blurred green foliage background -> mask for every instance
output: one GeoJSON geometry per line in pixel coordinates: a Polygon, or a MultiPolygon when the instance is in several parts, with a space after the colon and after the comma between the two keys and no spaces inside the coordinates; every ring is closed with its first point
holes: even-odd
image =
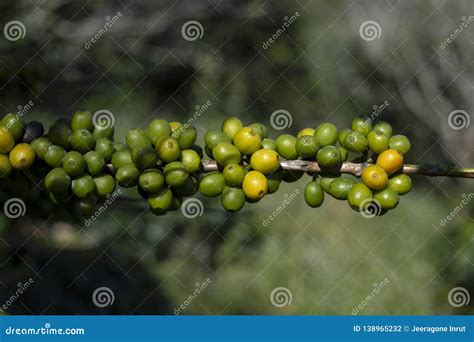
{"type": "MultiPolygon", "coordinates": [[[[457,165],[474,166],[473,125],[457,132],[448,126],[448,114],[457,108],[474,113],[473,79],[474,23],[470,23],[444,50],[440,45],[473,13],[470,1],[310,1],[177,1],[143,2],[127,0],[107,4],[100,1],[72,1],[10,0],[0,3],[1,25],[19,19],[26,27],[25,38],[12,42],[0,36],[0,105],[4,113],[14,112],[31,100],[35,105],[23,118],[43,121],[46,125],[79,109],[108,109],[115,115],[116,140],[122,140],[129,128],[145,127],[154,118],[186,122],[197,108],[210,100],[211,105],[196,122],[201,146],[205,130],[218,129],[227,116],[238,116],[247,124],[258,121],[266,125],[274,138],[283,132],[272,129],[269,119],[273,111],[283,108],[291,113],[292,125],[285,131],[293,134],[327,120],[345,129],[356,114],[370,114],[386,101],[390,104],[377,116],[411,139],[413,148],[406,158],[409,163],[451,162],[457,165]],[[362,22],[375,20],[381,27],[380,38],[366,42],[358,33],[362,22]],[[189,20],[197,20],[203,27],[202,37],[194,41],[185,40],[180,29],[189,20]],[[123,15],[88,49],[84,46],[118,11],[123,15]],[[263,45],[297,12],[297,19],[267,47],[263,45]]],[[[309,177],[282,186],[278,192],[232,216],[221,209],[218,199],[204,199],[204,215],[190,221],[179,212],[155,218],[132,192],[118,201],[93,225],[85,229],[73,222],[20,220],[11,222],[2,217],[0,247],[0,303],[16,292],[17,284],[33,277],[36,283],[9,308],[8,313],[61,314],[170,314],[188,300],[181,314],[349,314],[371,294],[375,284],[388,279],[387,285],[361,308],[359,314],[472,314],[474,300],[458,309],[448,304],[448,292],[459,285],[474,295],[473,204],[469,203],[444,228],[440,223],[462,200],[461,195],[473,192],[473,180],[417,177],[414,181],[414,190],[402,198],[398,208],[381,217],[367,220],[350,209],[347,204],[328,197],[322,208],[307,208],[300,194],[266,227],[262,221],[276,210],[296,188],[301,194],[309,177]],[[94,289],[105,285],[115,292],[115,303],[108,308],[97,308],[90,299],[94,289]],[[286,287],[291,293],[291,304],[282,308],[274,307],[269,298],[276,287],[286,287]],[[211,284],[189,302],[197,286],[210,278],[211,284]]]]}

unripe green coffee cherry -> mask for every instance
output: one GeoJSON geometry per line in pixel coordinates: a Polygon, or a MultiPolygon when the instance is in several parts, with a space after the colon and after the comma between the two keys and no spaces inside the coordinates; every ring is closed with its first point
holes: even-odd
{"type": "Polygon", "coordinates": [[[126,136],[126,143],[129,149],[132,150],[136,148],[140,148],[147,147],[151,146],[151,141],[150,139],[142,129],[136,128],[129,131],[126,136]]]}
{"type": "Polygon", "coordinates": [[[219,143],[224,142],[226,142],[231,143],[232,141],[228,136],[228,135],[223,132],[219,131],[209,131],[204,135],[204,140],[206,147],[212,150],[213,147],[219,143]]]}
{"type": "Polygon", "coordinates": [[[385,134],[380,131],[378,131],[372,130],[368,135],[368,146],[375,154],[379,154],[387,149],[389,145],[389,139],[385,134]]]}
{"type": "Polygon", "coordinates": [[[151,194],[149,195],[147,200],[152,212],[159,215],[164,213],[171,208],[171,207],[173,203],[173,196],[172,191],[168,188],[160,192],[155,194],[151,194]]]}
{"type": "Polygon", "coordinates": [[[187,150],[182,150],[180,155],[179,157],[179,161],[182,162],[186,169],[189,173],[196,173],[200,171],[201,165],[201,159],[197,152],[195,150],[189,149],[185,149],[187,150]]]}
{"type": "Polygon", "coordinates": [[[370,120],[368,120],[368,117],[364,115],[361,115],[353,119],[352,124],[352,131],[354,131],[364,135],[365,136],[367,136],[372,129],[372,124],[370,120]]]}
{"type": "Polygon", "coordinates": [[[320,207],[324,200],[324,191],[321,186],[321,185],[316,182],[317,181],[312,181],[306,185],[304,193],[304,197],[307,204],[311,207],[315,208],[320,207]]]}
{"type": "Polygon", "coordinates": [[[392,129],[391,125],[385,122],[379,122],[375,124],[372,129],[373,131],[377,131],[381,132],[390,138],[392,134],[392,129]]]}
{"type": "Polygon", "coordinates": [[[349,193],[351,189],[355,182],[352,179],[348,178],[341,177],[334,179],[331,183],[329,188],[329,192],[334,198],[342,200],[347,199],[349,193]]]}
{"type": "Polygon", "coordinates": [[[341,155],[339,149],[335,146],[326,146],[324,147],[318,151],[317,156],[317,161],[320,167],[331,167],[341,163],[341,155]]]}
{"type": "Polygon", "coordinates": [[[86,169],[89,175],[97,175],[103,171],[106,165],[104,158],[98,152],[94,151],[89,151],[84,155],[84,159],[86,163],[86,169]]]}
{"type": "Polygon", "coordinates": [[[412,183],[411,179],[408,175],[404,174],[400,174],[398,175],[392,176],[388,181],[388,185],[395,191],[400,195],[403,195],[409,192],[412,188],[412,183]]]}
{"type": "Polygon", "coordinates": [[[94,127],[93,122],[92,114],[88,111],[78,111],[73,114],[73,115],[71,119],[70,126],[73,132],[82,129],[92,132],[94,127]]]}
{"type": "Polygon", "coordinates": [[[163,174],[159,170],[155,169],[151,169],[145,171],[140,174],[139,179],[139,185],[141,189],[148,193],[155,193],[159,192],[164,187],[165,181],[163,174]]]}
{"type": "Polygon", "coordinates": [[[5,127],[7,128],[14,138],[15,141],[19,141],[23,135],[24,134],[25,126],[25,122],[21,116],[13,114],[14,113],[9,113],[5,115],[1,121],[0,126],[5,127]]]}
{"type": "Polygon", "coordinates": [[[340,131],[339,130],[338,137],[338,141],[341,146],[345,145],[344,144],[345,137],[350,133],[353,131],[350,129],[344,129],[340,131]]]}
{"type": "Polygon", "coordinates": [[[233,117],[226,119],[223,123],[221,129],[230,139],[233,139],[236,134],[243,126],[241,120],[235,117],[233,117]]]}
{"type": "Polygon", "coordinates": [[[60,122],[55,122],[50,128],[48,134],[48,136],[51,142],[55,145],[61,146],[62,147],[68,150],[71,146],[70,138],[71,140],[72,131],[69,126],[65,124],[60,122]]]}
{"type": "Polygon", "coordinates": [[[277,145],[274,139],[266,138],[262,140],[261,144],[263,149],[268,149],[272,150],[277,151],[277,145]]]}
{"type": "Polygon", "coordinates": [[[116,186],[116,182],[113,176],[112,176],[108,174],[102,174],[93,178],[96,187],[97,193],[100,197],[104,197],[114,192],[116,186]]]}
{"type": "Polygon", "coordinates": [[[398,204],[399,198],[398,194],[390,187],[388,185],[386,188],[375,192],[374,196],[374,200],[376,200],[380,205],[382,209],[387,210],[395,208],[398,204]]]}
{"type": "Polygon", "coordinates": [[[115,152],[112,157],[111,162],[113,166],[116,170],[118,169],[122,166],[128,164],[133,164],[130,151],[128,150],[124,150],[116,152],[115,152]]]}
{"type": "Polygon", "coordinates": [[[154,148],[150,146],[146,146],[148,147],[134,148],[131,153],[131,157],[133,162],[138,169],[146,169],[155,167],[158,160],[158,156],[154,148]]]}
{"type": "Polygon", "coordinates": [[[110,140],[106,138],[101,138],[96,141],[95,146],[95,151],[102,155],[104,159],[104,160],[109,161],[114,153],[115,151],[114,143],[110,140]]]}
{"type": "Polygon", "coordinates": [[[47,149],[45,153],[43,158],[47,165],[53,168],[55,168],[61,166],[65,155],[66,155],[66,153],[65,149],[59,146],[55,145],[50,145],[47,149]]]}
{"type": "Polygon", "coordinates": [[[82,175],[75,177],[72,181],[71,187],[72,191],[76,197],[83,199],[84,198],[88,195],[95,191],[96,187],[94,181],[91,176],[86,174],[82,174],[82,175]]]}
{"type": "Polygon", "coordinates": [[[222,192],[226,185],[224,177],[222,173],[218,172],[212,172],[202,177],[199,184],[199,189],[201,193],[205,196],[209,197],[213,197],[218,195],[222,192]]]}
{"type": "Polygon", "coordinates": [[[189,176],[184,183],[178,186],[174,186],[171,188],[174,195],[181,196],[189,197],[194,195],[199,189],[199,183],[195,176],[189,176]]]}
{"type": "Polygon", "coordinates": [[[193,127],[184,128],[184,126],[183,126],[173,133],[172,136],[176,138],[178,142],[180,149],[187,149],[194,145],[196,141],[197,137],[197,132],[195,128],[193,127]]]}
{"type": "Polygon", "coordinates": [[[283,175],[281,171],[282,170],[278,170],[276,171],[267,177],[268,188],[268,192],[266,193],[270,194],[274,193],[278,190],[281,183],[283,179],[283,175]]]}
{"type": "Polygon", "coordinates": [[[128,163],[130,164],[125,164],[119,167],[117,171],[116,172],[115,177],[119,185],[123,187],[128,188],[136,186],[138,183],[138,178],[140,173],[133,163],[128,163]]]}
{"type": "Polygon", "coordinates": [[[319,144],[316,137],[312,136],[303,136],[299,138],[298,138],[295,146],[298,156],[304,159],[315,159],[318,151],[319,149],[319,144]]]}
{"type": "Polygon", "coordinates": [[[365,202],[366,204],[369,199],[371,199],[373,195],[371,190],[363,183],[357,183],[352,186],[352,187],[348,194],[347,199],[349,204],[354,210],[359,211],[364,208],[360,208],[365,202]]]}
{"type": "Polygon", "coordinates": [[[284,158],[289,160],[296,159],[298,155],[297,156],[296,146],[297,138],[288,134],[284,134],[279,136],[276,140],[277,149],[279,154],[284,158]]]}
{"type": "Polygon", "coordinates": [[[44,156],[47,150],[52,144],[50,140],[45,137],[41,137],[36,139],[31,142],[31,146],[34,150],[37,158],[40,160],[44,160],[44,156]]]}
{"type": "Polygon", "coordinates": [[[356,132],[352,132],[348,134],[347,134],[344,140],[343,147],[350,151],[355,152],[361,153],[367,150],[367,147],[368,143],[367,139],[363,134],[356,132]]]}
{"type": "Polygon", "coordinates": [[[268,137],[267,129],[263,124],[259,123],[254,123],[247,126],[253,129],[260,135],[261,139],[264,139],[268,137]]]}
{"type": "Polygon", "coordinates": [[[389,140],[389,148],[397,151],[403,154],[405,154],[410,150],[411,146],[409,139],[406,136],[402,135],[394,135],[396,136],[392,136],[389,140]]]}
{"type": "Polygon", "coordinates": [[[239,150],[232,144],[228,142],[222,142],[214,146],[212,150],[212,154],[219,166],[224,167],[230,164],[238,164],[241,158],[241,154],[239,150]]]}
{"type": "Polygon", "coordinates": [[[168,163],[165,167],[163,172],[164,174],[166,183],[170,185],[171,186],[179,186],[184,184],[189,176],[189,174],[186,170],[185,166],[180,162],[178,161],[173,161],[175,162],[168,163]]]}
{"type": "Polygon", "coordinates": [[[157,152],[159,157],[163,162],[168,163],[177,160],[180,154],[180,150],[178,142],[174,138],[170,137],[165,137],[160,139],[159,140],[155,148],[157,152]]]}
{"type": "Polygon", "coordinates": [[[74,132],[73,133],[71,137],[71,145],[73,149],[81,153],[85,153],[94,149],[95,143],[95,141],[92,135],[88,130],[84,129],[79,129],[74,132]]]}
{"type": "Polygon", "coordinates": [[[59,194],[67,192],[69,188],[71,180],[69,175],[65,171],[63,168],[55,168],[48,173],[45,178],[45,187],[52,193],[59,194]]]}
{"type": "Polygon", "coordinates": [[[86,165],[84,158],[79,152],[75,151],[70,151],[64,156],[63,161],[63,168],[69,176],[76,176],[84,172],[86,165]]]}
{"type": "Polygon", "coordinates": [[[238,188],[226,187],[223,191],[221,195],[221,201],[222,207],[226,210],[230,212],[236,212],[242,209],[246,202],[246,198],[244,193],[242,189],[238,188]]]}
{"type": "Polygon", "coordinates": [[[151,121],[147,128],[146,132],[147,134],[150,138],[153,145],[156,145],[157,140],[162,136],[170,136],[172,132],[169,124],[168,121],[161,119],[153,119],[155,120],[151,121]]]}
{"type": "Polygon", "coordinates": [[[245,172],[243,167],[236,163],[234,164],[228,164],[223,170],[223,175],[226,183],[231,186],[239,186],[241,185],[243,181],[245,176],[245,172]]]}
{"type": "Polygon", "coordinates": [[[112,140],[114,135],[114,128],[113,126],[107,127],[109,126],[104,126],[96,125],[93,130],[93,132],[92,134],[95,140],[100,140],[98,139],[104,138],[112,140]]]}
{"type": "Polygon", "coordinates": [[[320,146],[323,147],[335,144],[338,138],[338,131],[336,126],[330,123],[323,123],[316,127],[314,135],[317,139],[318,141],[320,146]]]}

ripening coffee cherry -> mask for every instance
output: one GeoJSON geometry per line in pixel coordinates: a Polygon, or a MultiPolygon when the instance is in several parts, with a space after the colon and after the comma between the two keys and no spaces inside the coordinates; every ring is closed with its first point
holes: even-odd
{"type": "Polygon", "coordinates": [[[297,135],[297,139],[298,139],[304,136],[314,136],[315,130],[316,129],[310,128],[305,128],[301,130],[300,130],[297,135]]]}
{"type": "Polygon", "coordinates": [[[83,156],[79,152],[75,151],[71,151],[67,153],[66,154],[63,159],[63,168],[66,172],[67,174],[71,176],[75,176],[79,175],[84,172],[84,171],[86,167],[86,163],[83,156]]]}
{"type": "Polygon", "coordinates": [[[329,192],[334,198],[342,200],[346,200],[351,189],[354,184],[355,183],[353,179],[342,177],[341,177],[334,179],[331,183],[329,188],[329,192]]]}
{"type": "Polygon", "coordinates": [[[340,163],[341,163],[341,155],[339,149],[335,146],[326,146],[324,147],[318,151],[317,156],[317,161],[320,167],[330,167],[335,166],[340,163]]]}
{"type": "Polygon", "coordinates": [[[307,135],[305,135],[297,139],[295,147],[297,153],[300,158],[307,159],[315,159],[317,153],[319,149],[319,144],[317,138],[313,136],[307,135]]]}
{"type": "Polygon", "coordinates": [[[73,132],[83,129],[92,132],[94,127],[92,114],[88,111],[78,111],[73,114],[71,119],[70,126],[73,132]]]}
{"type": "Polygon", "coordinates": [[[347,134],[345,138],[342,146],[348,150],[354,152],[361,153],[367,150],[368,142],[366,136],[360,133],[356,132],[352,132],[347,134]]]}
{"type": "Polygon", "coordinates": [[[188,173],[196,173],[200,171],[201,167],[201,159],[197,152],[195,150],[189,149],[185,149],[187,150],[182,150],[180,155],[178,159],[181,163],[182,162],[186,169],[188,173]]]}
{"type": "Polygon", "coordinates": [[[320,146],[323,147],[335,144],[338,138],[338,131],[336,126],[330,123],[323,123],[316,127],[314,135],[317,139],[318,141],[320,146]]]}
{"type": "Polygon", "coordinates": [[[279,154],[284,158],[288,160],[296,159],[298,155],[296,149],[296,145],[297,139],[293,136],[288,134],[284,134],[279,136],[276,140],[277,148],[279,154]]]}
{"type": "Polygon", "coordinates": [[[48,132],[48,136],[51,141],[54,145],[57,145],[62,147],[68,150],[71,146],[70,138],[71,140],[72,131],[69,126],[63,123],[59,120],[51,126],[48,132]]]}
{"type": "Polygon", "coordinates": [[[71,187],[72,191],[76,197],[81,198],[81,199],[85,198],[90,194],[95,191],[96,187],[93,179],[90,175],[84,174],[83,174],[76,177],[72,180],[71,187]]]}
{"type": "Polygon", "coordinates": [[[385,134],[380,131],[376,130],[378,131],[373,130],[367,135],[368,145],[369,149],[373,151],[375,154],[379,154],[386,150],[388,148],[389,144],[389,139],[385,134]]]}
{"type": "Polygon", "coordinates": [[[250,127],[245,127],[240,130],[237,133],[234,137],[233,142],[239,151],[244,155],[250,155],[259,149],[260,150],[262,137],[258,134],[256,130],[250,127]]]}
{"type": "Polygon", "coordinates": [[[0,123],[0,126],[5,127],[7,128],[12,135],[15,141],[19,141],[23,135],[24,133],[25,126],[25,122],[21,116],[16,115],[12,113],[7,113],[3,118],[0,123]]]}
{"type": "Polygon", "coordinates": [[[235,117],[230,117],[225,120],[222,124],[221,130],[231,139],[235,138],[234,137],[241,128],[243,128],[243,124],[242,124],[241,120],[235,117]]]}
{"type": "Polygon", "coordinates": [[[221,194],[226,185],[224,177],[221,172],[211,172],[211,173],[204,175],[201,179],[199,183],[199,191],[205,196],[209,197],[213,197],[221,194]]]}
{"type": "Polygon", "coordinates": [[[370,165],[363,170],[361,177],[364,183],[370,188],[374,190],[379,190],[385,188],[388,182],[388,175],[384,169],[376,165],[370,165]]]}
{"type": "Polygon", "coordinates": [[[25,143],[31,144],[34,140],[39,138],[43,136],[44,132],[44,129],[43,124],[37,121],[31,121],[26,124],[25,128],[21,141],[25,143]]]}
{"type": "Polygon", "coordinates": [[[152,212],[157,215],[162,215],[172,208],[171,207],[173,204],[173,196],[172,192],[169,188],[165,188],[161,192],[149,194],[147,201],[149,205],[152,212]]]}
{"type": "Polygon", "coordinates": [[[73,149],[83,154],[94,149],[95,145],[95,141],[90,131],[89,131],[85,129],[79,129],[74,132],[73,133],[71,137],[71,145],[73,149]]]}
{"type": "Polygon", "coordinates": [[[130,164],[125,164],[120,167],[116,172],[115,177],[119,185],[123,187],[128,188],[136,186],[138,183],[138,179],[140,172],[135,166],[133,163],[128,163],[130,164]]]}
{"type": "Polygon", "coordinates": [[[141,189],[148,193],[156,193],[162,190],[165,183],[165,179],[163,175],[159,170],[155,169],[151,169],[145,171],[140,174],[138,182],[141,189]]]}
{"type": "Polygon", "coordinates": [[[387,210],[395,208],[398,205],[399,197],[397,193],[389,187],[387,187],[383,189],[375,192],[374,196],[374,200],[376,200],[380,205],[382,209],[387,210]]]}
{"type": "Polygon", "coordinates": [[[401,153],[395,150],[391,149],[382,152],[377,158],[376,164],[381,167],[389,174],[391,174],[403,167],[403,160],[404,162],[403,156],[401,153]]]}
{"type": "Polygon", "coordinates": [[[238,164],[241,159],[241,154],[237,147],[232,144],[228,142],[221,142],[214,146],[212,153],[213,157],[216,161],[220,167],[224,167],[230,164],[238,164]]]}
{"type": "Polygon", "coordinates": [[[197,137],[197,132],[195,128],[193,127],[184,128],[184,126],[183,126],[173,133],[173,137],[177,139],[180,149],[188,149],[192,146],[193,146],[196,141],[197,137]]]}
{"type": "Polygon", "coordinates": [[[245,195],[243,190],[239,188],[227,187],[223,191],[221,195],[221,203],[223,208],[227,211],[232,212],[236,212],[242,209],[245,204],[246,200],[245,195]]]}
{"type": "Polygon", "coordinates": [[[166,183],[171,186],[179,186],[184,184],[188,178],[189,174],[185,167],[182,163],[178,161],[173,162],[169,163],[164,167],[163,174],[164,174],[166,183]]]}
{"type": "Polygon", "coordinates": [[[21,170],[25,170],[29,168],[34,162],[36,157],[34,150],[29,144],[24,143],[20,143],[15,146],[10,152],[9,156],[10,162],[13,168],[21,170]]]}
{"type": "Polygon", "coordinates": [[[40,137],[32,141],[31,145],[35,152],[36,156],[39,160],[44,160],[44,156],[47,150],[52,144],[50,140],[48,138],[44,137],[40,137]]]}
{"type": "Polygon", "coordinates": [[[131,157],[133,162],[137,168],[142,170],[155,167],[158,160],[158,155],[153,147],[147,146],[148,147],[134,148],[131,152],[131,157]]]}
{"type": "Polygon", "coordinates": [[[115,152],[112,157],[111,162],[115,170],[117,170],[122,166],[126,164],[133,164],[130,151],[128,150],[123,150],[121,151],[115,152]]]}
{"type": "Polygon", "coordinates": [[[157,140],[162,136],[171,136],[172,131],[168,121],[161,119],[153,119],[155,120],[151,121],[147,128],[146,132],[149,137],[150,138],[153,145],[155,145],[157,140]]]}
{"type": "Polygon", "coordinates": [[[404,174],[400,174],[398,175],[392,176],[388,181],[389,186],[400,195],[403,195],[409,192],[412,188],[412,183],[411,179],[408,175],[404,174]]]}
{"type": "Polygon", "coordinates": [[[114,143],[110,140],[106,138],[101,138],[96,141],[95,146],[95,151],[99,153],[104,159],[104,160],[109,161],[114,153],[115,151],[114,143]]]}
{"type": "Polygon", "coordinates": [[[261,138],[262,139],[264,139],[268,137],[267,129],[263,124],[259,123],[254,123],[247,126],[255,130],[261,138]]]}
{"type": "Polygon", "coordinates": [[[245,176],[245,171],[243,167],[238,164],[228,164],[223,170],[223,174],[226,184],[232,186],[240,186],[242,183],[245,176]]]}
{"type": "Polygon", "coordinates": [[[257,171],[250,171],[245,175],[244,180],[242,184],[242,188],[247,198],[254,200],[258,200],[265,196],[268,191],[268,183],[266,177],[261,172],[257,171]]]}
{"type": "Polygon", "coordinates": [[[4,154],[9,153],[14,146],[15,144],[15,140],[13,136],[8,129],[3,126],[4,127],[0,127],[0,153],[4,154]]]}
{"type": "Polygon", "coordinates": [[[264,149],[260,149],[253,153],[250,160],[250,163],[253,169],[267,175],[272,173],[277,170],[280,166],[279,154],[276,151],[264,149]]]}
{"type": "Polygon", "coordinates": [[[168,163],[177,160],[181,152],[177,140],[171,137],[163,137],[159,139],[155,148],[157,153],[158,153],[159,159],[166,163],[168,163]]]}
{"type": "Polygon", "coordinates": [[[184,183],[178,186],[174,186],[171,188],[173,193],[177,196],[182,196],[189,197],[194,195],[199,189],[199,183],[196,177],[194,176],[189,176],[184,183]]]}
{"type": "Polygon", "coordinates": [[[227,142],[231,143],[232,141],[228,136],[228,135],[223,132],[219,131],[209,131],[204,135],[204,140],[206,147],[212,150],[213,147],[218,144],[222,142],[227,142]]]}
{"type": "Polygon", "coordinates": [[[349,204],[354,210],[358,211],[362,209],[361,206],[362,205],[372,198],[373,194],[371,190],[363,183],[357,183],[352,186],[352,187],[348,194],[347,199],[349,204]]]}
{"type": "Polygon", "coordinates": [[[172,131],[172,134],[178,130],[183,126],[180,122],[170,122],[170,127],[172,131]]]}
{"type": "Polygon", "coordinates": [[[70,177],[63,168],[54,168],[46,175],[45,180],[45,186],[51,193],[58,194],[66,193],[68,191],[71,181],[70,177]]]}
{"type": "Polygon", "coordinates": [[[11,172],[12,171],[12,167],[9,160],[8,156],[4,155],[0,155],[0,178],[4,178],[8,176],[11,172]]]}
{"type": "Polygon", "coordinates": [[[351,128],[353,129],[351,130],[362,134],[366,137],[372,129],[372,124],[368,117],[364,115],[361,115],[353,119],[351,128]]]}
{"type": "Polygon", "coordinates": [[[321,186],[321,185],[316,182],[317,181],[312,181],[307,184],[304,191],[304,196],[305,200],[308,205],[309,206],[315,208],[320,207],[324,200],[324,191],[321,186]]]}
{"type": "Polygon", "coordinates": [[[63,148],[59,146],[55,145],[52,145],[47,148],[43,158],[47,165],[53,168],[59,167],[62,166],[64,156],[66,155],[66,150],[63,148]]]}
{"type": "Polygon", "coordinates": [[[410,150],[411,146],[409,139],[406,136],[402,135],[394,135],[396,136],[392,136],[389,140],[389,148],[397,151],[403,154],[405,154],[410,150]]]}
{"type": "Polygon", "coordinates": [[[266,138],[262,140],[261,144],[263,149],[268,149],[272,150],[277,151],[277,145],[275,140],[268,138],[266,138]]]}
{"type": "Polygon", "coordinates": [[[142,129],[136,128],[129,131],[126,136],[126,143],[129,149],[132,150],[136,148],[140,148],[147,147],[151,146],[151,141],[150,139],[142,129]]]}
{"type": "Polygon", "coordinates": [[[97,193],[100,197],[105,197],[109,194],[113,193],[115,189],[116,185],[116,181],[115,181],[114,177],[108,174],[103,174],[96,176],[93,178],[95,185],[97,193]]]}
{"type": "Polygon", "coordinates": [[[373,126],[372,130],[381,132],[390,138],[392,134],[392,129],[391,125],[385,122],[378,122],[373,126]]]}
{"type": "Polygon", "coordinates": [[[104,158],[98,152],[94,151],[89,151],[83,156],[86,163],[86,170],[88,174],[94,176],[100,174],[105,168],[106,164],[104,158]]]}

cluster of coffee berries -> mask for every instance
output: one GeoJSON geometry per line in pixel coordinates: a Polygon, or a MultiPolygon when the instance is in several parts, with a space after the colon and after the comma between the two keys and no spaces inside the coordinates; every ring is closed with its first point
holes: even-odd
{"type": "MultiPolygon", "coordinates": [[[[404,159],[403,155],[408,152],[411,146],[407,137],[403,135],[392,136],[392,127],[387,122],[379,122],[373,125],[367,117],[360,116],[353,119],[351,128],[338,131],[336,127],[329,123],[324,123],[318,126],[314,131],[307,129],[299,133],[304,135],[297,141],[308,140],[304,145],[311,145],[317,153],[316,159],[323,172],[314,178],[305,188],[305,198],[308,205],[312,207],[319,207],[324,200],[324,192],[328,193],[335,198],[341,200],[347,200],[350,206],[357,211],[365,211],[369,215],[380,215],[397,206],[399,199],[399,195],[405,194],[411,190],[412,184],[410,177],[404,174],[397,174],[397,171],[402,170],[404,159]],[[364,168],[359,182],[356,177],[344,176],[338,174],[324,173],[325,168],[334,167],[347,160],[349,153],[355,153],[360,156],[356,159],[363,162],[374,161],[376,162],[364,168]]],[[[300,157],[304,156],[299,152],[300,157]]]]}
{"type": "Polygon", "coordinates": [[[113,122],[97,120],[89,111],[77,111],[69,120],[58,119],[44,135],[43,124],[36,122],[25,123],[21,116],[8,113],[0,122],[0,185],[5,196],[17,196],[31,201],[40,199],[50,205],[41,205],[53,213],[57,206],[76,209],[83,216],[90,216],[97,206],[114,193],[117,185],[126,188],[136,187],[155,215],[162,215],[181,206],[184,197],[190,197],[198,192],[207,197],[220,196],[223,208],[232,212],[240,210],[248,202],[253,203],[278,190],[280,183],[297,181],[305,172],[301,170],[291,171],[281,168],[281,161],[298,159],[317,162],[321,170],[305,188],[305,200],[310,207],[317,207],[322,204],[325,192],[338,199],[347,200],[352,208],[359,210],[376,203],[381,212],[396,207],[399,196],[411,190],[411,180],[407,175],[397,173],[403,165],[403,155],[411,148],[408,139],[401,135],[392,136],[392,128],[388,123],[380,122],[374,125],[365,117],[354,118],[351,129],[339,131],[332,123],[324,123],[315,128],[305,128],[295,136],[283,133],[274,140],[268,137],[267,130],[263,124],[255,123],[246,126],[236,117],[225,119],[220,131],[209,131],[204,135],[205,154],[215,161],[212,172],[202,166],[203,150],[196,145],[197,133],[193,126],[154,118],[145,129],[136,128],[128,132],[124,143],[114,141],[113,122]],[[376,161],[363,170],[360,183],[352,176],[341,176],[337,169],[352,154],[363,162],[376,161]]]}

